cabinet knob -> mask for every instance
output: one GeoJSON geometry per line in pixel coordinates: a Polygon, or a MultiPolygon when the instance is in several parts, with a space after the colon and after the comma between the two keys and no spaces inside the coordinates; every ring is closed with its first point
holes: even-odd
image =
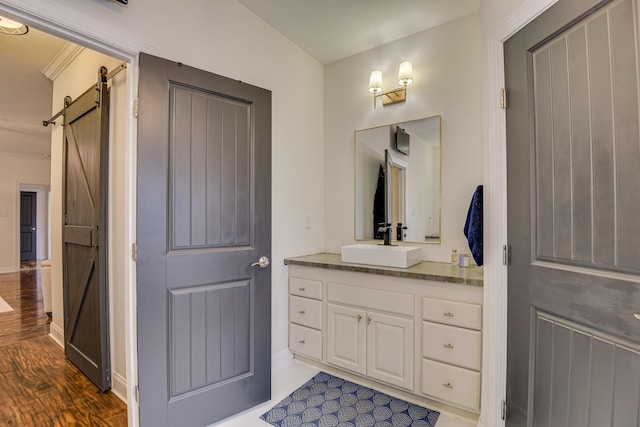
{"type": "Polygon", "coordinates": [[[453,389],[453,385],[448,382],[446,383],[441,384],[444,385],[442,386],[450,389],[453,389]]]}
{"type": "Polygon", "coordinates": [[[299,310],[298,313],[301,314],[305,314],[305,310],[299,310]]]}
{"type": "Polygon", "coordinates": [[[452,349],[455,347],[452,344],[448,343],[443,345],[445,347],[443,348],[452,349]]]}
{"type": "Polygon", "coordinates": [[[303,344],[305,344],[305,340],[298,340],[298,343],[303,344]]]}
{"type": "Polygon", "coordinates": [[[360,322],[362,318],[362,315],[359,314],[357,317],[358,322],[360,322]]]}
{"type": "Polygon", "coordinates": [[[447,312],[443,313],[444,316],[449,317],[453,317],[454,315],[454,314],[450,312],[447,312]]]}
{"type": "Polygon", "coordinates": [[[634,316],[637,320],[640,320],[640,313],[635,313],[634,316]]]}
{"type": "Polygon", "coordinates": [[[367,324],[370,324],[371,323],[371,319],[368,315],[367,320],[367,324]]]}
{"type": "Polygon", "coordinates": [[[303,287],[299,287],[298,290],[301,291],[305,291],[305,288],[303,287]]]}

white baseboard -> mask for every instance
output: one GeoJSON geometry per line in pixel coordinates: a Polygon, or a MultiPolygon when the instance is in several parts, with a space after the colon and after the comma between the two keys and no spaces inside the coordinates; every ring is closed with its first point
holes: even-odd
{"type": "Polygon", "coordinates": [[[64,348],[64,331],[56,324],[51,322],[50,327],[50,334],[49,334],[53,339],[60,347],[64,348]]]}
{"type": "MultiPolygon", "coordinates": [[[[119,373],[113,371],[112,376],[112,387],[111,391],[121,400],[126,404],[127,402],[127,382],[126,378],[119,373]]],[[[64,349],[64,332],[57,324],[51,323],[50,326],[50,332],[49,336],[62,348],[64,349]]]]}
{"type": "Polygon", "coordinates": [[[112,386],[111,390],[113,394],[114,394],[121,400],[126,404],[127,402],[127,381],[124,376],[117,372],[112,372],[112,386]]]}
{"type": "Polygon", "coordinates": [[[288,350],[290,349],[286,348],[272,355],[272,359],[271,366],[272,372],[279,370],[287,366],[293,362],[293,354],[288,350]]]}

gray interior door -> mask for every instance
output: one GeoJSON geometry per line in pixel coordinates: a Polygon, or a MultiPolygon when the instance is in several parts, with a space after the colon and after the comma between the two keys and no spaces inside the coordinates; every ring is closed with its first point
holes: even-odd
{"type": "Polygon", "coordinates": [[[36,212],[37,194],[36,192],[30,192],[22,191],[20,194],[20,260],[36,260],[36,222],[37,216],[36,212]]]}
{"type": "Polygon", "coordinates": [[[63,291],[65,326],[65,354],[81,371],[103,391],[110,389],[110,375],[107,266],[107,168],[108,92],[106,80],[106,69],[101,68],[100,81],[71,103],[66,99],[64,114],[63,231],[63,291]]]}
{"type": "Polygon", "coordinates": [[[142,426],[204,426],[271,399],[271,272],[267,264],[250,266],[262,257],[271,257],[271,93],[266,90],[149,55],[140,54],[140,71],[138,134],[137,246],[138,355],[140,398],[140,420],[142,426]]]}
{"type": "Polygon", "coordinates": [[[633,316],[640,311],[640,220],[640,157],[636,7],[633,0],[602,1],[562,0],[505,43],[507,92],[508,230],[511,258],[508,273],[508,359],[507,388],[508,426],[639,426],[640,378],[640,319],[633,316]]]}

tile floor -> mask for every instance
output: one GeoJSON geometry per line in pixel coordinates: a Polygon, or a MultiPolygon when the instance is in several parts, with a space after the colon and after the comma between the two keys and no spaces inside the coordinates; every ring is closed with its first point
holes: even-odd
{"type": "MultiPolygon", "coordinates": [[[[263,414],[302,384],[319,372],[316,368],[294,361],[294,362],[278,371],[273,371],[272,388],[272,400],[242,413],[213,425],[216,427],[268,427],[269,424],[258,418],[263,414]]],[[[441,413],[437,423],[436,427],[475,427],[475,423],[465,420],[453,415],[441,413]]]]}

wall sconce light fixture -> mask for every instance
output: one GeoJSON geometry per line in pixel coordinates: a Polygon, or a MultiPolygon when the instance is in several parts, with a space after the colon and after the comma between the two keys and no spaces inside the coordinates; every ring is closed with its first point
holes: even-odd
{"type": "Polygon", "coordinates": [[[382,97],[383,106],[384,106],[406,101],[406,87],[413,83],[412,63],[409,61],[405,61],[400,64],[398,78],[398,84],[404,86],[387,92],[383,92],[382,85],[382,71],[376,70],[371,72],[369,86],[369,91],[374,95],[374,108],[376,108],[376,100],[378,97],[382,97]]]}
{"type": "Polygon", "coordinates": [[[29,30],[27,26],[23,24],[9,19],[4,17],[0,16],[0,34],[17,35],[22,35],[26,34],[29,30]]]}

